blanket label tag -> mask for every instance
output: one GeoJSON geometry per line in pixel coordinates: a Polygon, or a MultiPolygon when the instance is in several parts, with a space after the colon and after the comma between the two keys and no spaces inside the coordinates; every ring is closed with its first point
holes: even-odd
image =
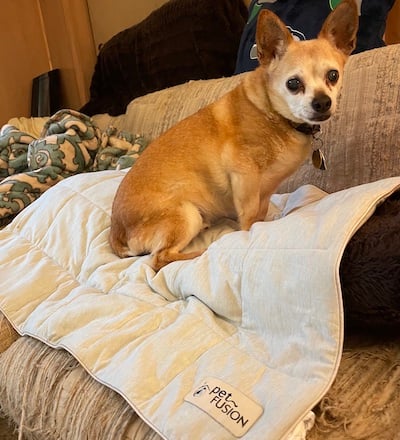
{"type": "Polygon", "coordinates": [[[185,398],[186,401],[194,405],[206,413],[225,428],[236,437],[241,437],[249,431],[249,430],[263,413],[263,408],[240,391],[226,383],[216,378],[207,377],[202,383],[191,391],[185,398]]]}

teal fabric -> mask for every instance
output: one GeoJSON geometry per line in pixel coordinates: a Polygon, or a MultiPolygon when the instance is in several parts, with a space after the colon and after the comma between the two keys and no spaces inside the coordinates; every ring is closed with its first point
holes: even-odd
{"type": "Polygon", "coordinates": [[[37,139],[11,125],[4,125],[0,131],[0,225],[7,224],[21,211],[49,188],[65,178],[83,172],[126,168],[132,166],[147,144],[142,136],[119,131],[114,127],[109,127],[106,131],[101,131],[88,116],[77,111],[64,109],[57,112],[45,123],[41,136],[37,139]]]}

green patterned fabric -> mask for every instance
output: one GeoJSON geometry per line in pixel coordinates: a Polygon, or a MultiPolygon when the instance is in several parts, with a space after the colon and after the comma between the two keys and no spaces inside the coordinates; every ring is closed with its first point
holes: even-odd
{"type": "Polygon", "coordinates": [[[40,138],[36,139],[28,134],[11,125],[4,125],[0,131],[0,226],[9,223],[18,213],[35,200],[49,188],[65,178],[83,172],[126,168],[132,166],[147,144],[142,136],[119,131],[114,127],[110,127],[103,132],[94,124],[92,118],[77,111],[71,110],[60,110],[45,123],[40,138]]]}

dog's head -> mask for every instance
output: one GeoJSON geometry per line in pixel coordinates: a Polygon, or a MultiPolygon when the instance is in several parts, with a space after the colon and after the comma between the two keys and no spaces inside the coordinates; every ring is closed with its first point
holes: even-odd
{"type": "Polygon", "coordinates": [[[317,38],[313,40],[303,41],[295,41],[284,23],[273,13],[267,10],[261,11],[258,20],[256,37],[258,56],[261,68],[265,70],[269,98],[274,109],[284,117],[296,123],[301,123],[305,122],[314,124],[328,119],[335,110],[337,97],[342,83],[343,70],[346,60],[355,47],[356,35],[358,27],[358,9],[354,0],[342,0],[340,4],[329,14],[317,38]]]}

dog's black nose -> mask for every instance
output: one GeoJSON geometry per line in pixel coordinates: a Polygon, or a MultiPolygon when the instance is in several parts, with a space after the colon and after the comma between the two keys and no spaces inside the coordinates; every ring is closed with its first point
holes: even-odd
{"type": "Polygon", "coordinates": [[[314,98],[312,102],[312,109],[319,113],[324,113],[328,111],[331,108],[332,102],[330,97],[324,94],[315,97],[314,98]]]}

